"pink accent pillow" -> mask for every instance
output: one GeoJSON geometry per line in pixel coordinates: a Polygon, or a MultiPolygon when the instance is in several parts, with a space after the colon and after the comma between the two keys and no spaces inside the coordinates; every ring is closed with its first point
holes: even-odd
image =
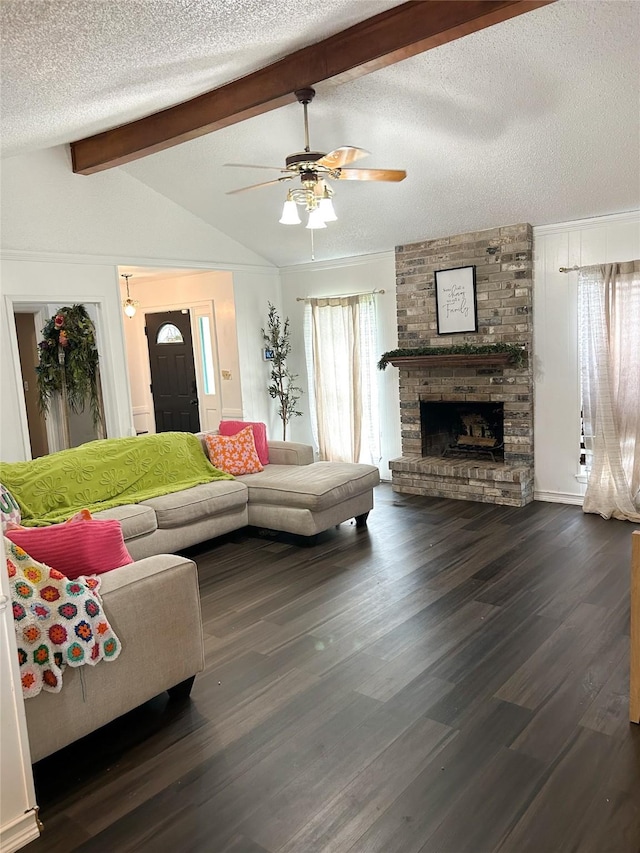
{"type": "Polygon", "coordinates": [[[233,436],[206,434],[205,439],[210,460],[214,466],[232,475],[238,475],[255,473],[264,470],[256,450],[253,432],[250,425],[233,436]]]}
{"type": "Polygon", "coordinates": [[[14,527],[5,532],[6,537],[29,554],[32,559],[45,564],[57,570],[68,578],[75,579],[81,575],[97,575],[134,562],[125,545],[120,522],[114,519],[93,519],[88,511],[83,510],[67,522],[39,528],[14,527]]]}
{"type": "Polygon", "coordinates": [[[249,422],[228,420],[230,421],[220,421],[219,430],[220,435],[231,436],[236,434],[248,426],[252,427],[256,450],[261,463],[265,465],[269,464],[269,459],[268,446],[266,432],[266,425],[261,422],[249,422]]]}

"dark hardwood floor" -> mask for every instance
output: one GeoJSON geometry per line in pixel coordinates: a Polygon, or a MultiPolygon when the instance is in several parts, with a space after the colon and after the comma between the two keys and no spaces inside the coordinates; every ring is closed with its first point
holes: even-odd
{"type": "Polygon", "coordinates": [[[36,766],[36,782],[45,834],[26,851],[106,853],[188,853],[637,853],[640,849],[640,727],[628,723],[629,568],[632,524],[584,515],[578,507],[535,503],[523,509],[397,495],[382,485],[366,531],[347,523],[323,535],[315,547],[307,548],[279,539],[233,535],[189,552],[199,565],[208,668],[196,680],[190,702],[170,702],[165,694],[36,766]]]}

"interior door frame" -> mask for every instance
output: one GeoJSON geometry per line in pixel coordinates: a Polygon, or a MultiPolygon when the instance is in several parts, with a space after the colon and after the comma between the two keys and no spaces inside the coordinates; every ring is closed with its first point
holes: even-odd
{"type": "MultiPolygon", "coordinates": [[[[35,296],[29,300],[14,294],[5,294],[4,298],[11,354],[11,365],[18,394],[18,415],[21,428],[21,438],[25,460],[31,460],[32,456],[18,345],[18,339],[14,312],[34,313],[36,325],[42,329],[55,309],[50,298],[35,296]]],[[[111,373],[102,367],[109,362],[104,354],[110,352],[110,341],[104,322],[106,299],[94,297],[83,302],[88,311],[96,329],[96,343],[101,359],[101,368],[100,373],[104,406],[105,431],[107,436],[118,434],[114,418],[115,413],[113,379],[111,373]]],[[[50,415],[45,418],[50,454],[64,448],[61,428],[54,401],[50,415]]],[[[63,294],[56,297],[55,305],[71,305],[77,302],[77,296],[63,294]]]]}

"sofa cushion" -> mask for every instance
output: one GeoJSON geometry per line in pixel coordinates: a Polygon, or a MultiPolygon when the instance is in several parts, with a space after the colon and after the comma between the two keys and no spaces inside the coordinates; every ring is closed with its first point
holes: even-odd
{"type": "Polygon", "coordinates": [[[288,507],[304,508],[313,511],[323,511],[343,501],[367,492],[380,482],[379,472],[376,467],[364,464],[331,462],[318,462],[303,466],[277,465],[271,464],[262,472],[237,478],[249,488],[249,503],[273,504],[288,507]]]}
{"type": "Polygon", "coordinates": [[[269,463],[269,453],[266,430],[266,425],[262,422],[251,422],[245,421],[232,420],[228,421],[220,421],[219,428],[220,435],[227,436],[235,435],[245,428],[250,426],[252,430],[257,454],[263,467],[269,463]]]}
{"type": "Polygon", "coordinates": [[[153,533],[158,528],[155,511],[150,507],[130,504],[112,508],[94,514],[94,518],[105,519],[114,519],[120,522],[125,542],[153,533]]]}
{"type": "Polygon", "coordinates": [[[145,501],[141,505],[152,508],[155,512],[158,529],[179,527],[218,515],[237,510],[247,503],[248,493],[245,485],[234,480],[208,483],[145,501]]]}

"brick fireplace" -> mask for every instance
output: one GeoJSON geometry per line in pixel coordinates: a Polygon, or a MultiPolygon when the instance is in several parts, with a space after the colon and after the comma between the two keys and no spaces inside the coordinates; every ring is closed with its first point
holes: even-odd
{"type": "Polygon", "coordinates": [[[407,348],[499,343],[523,345],[527,354],[523,366],[516,367],[504,356],[438,356],[408,357],[399,361],[402,456],[390,462],[393,488],[396,492],[522,506],[533,500],[532,258],[532,229],[528,223],[396,247],[398,326],[398,348],[407,348]],[[434,274],[435,270],[476,265],[478,332],[438,336],[437,331],[434,274]]]}

